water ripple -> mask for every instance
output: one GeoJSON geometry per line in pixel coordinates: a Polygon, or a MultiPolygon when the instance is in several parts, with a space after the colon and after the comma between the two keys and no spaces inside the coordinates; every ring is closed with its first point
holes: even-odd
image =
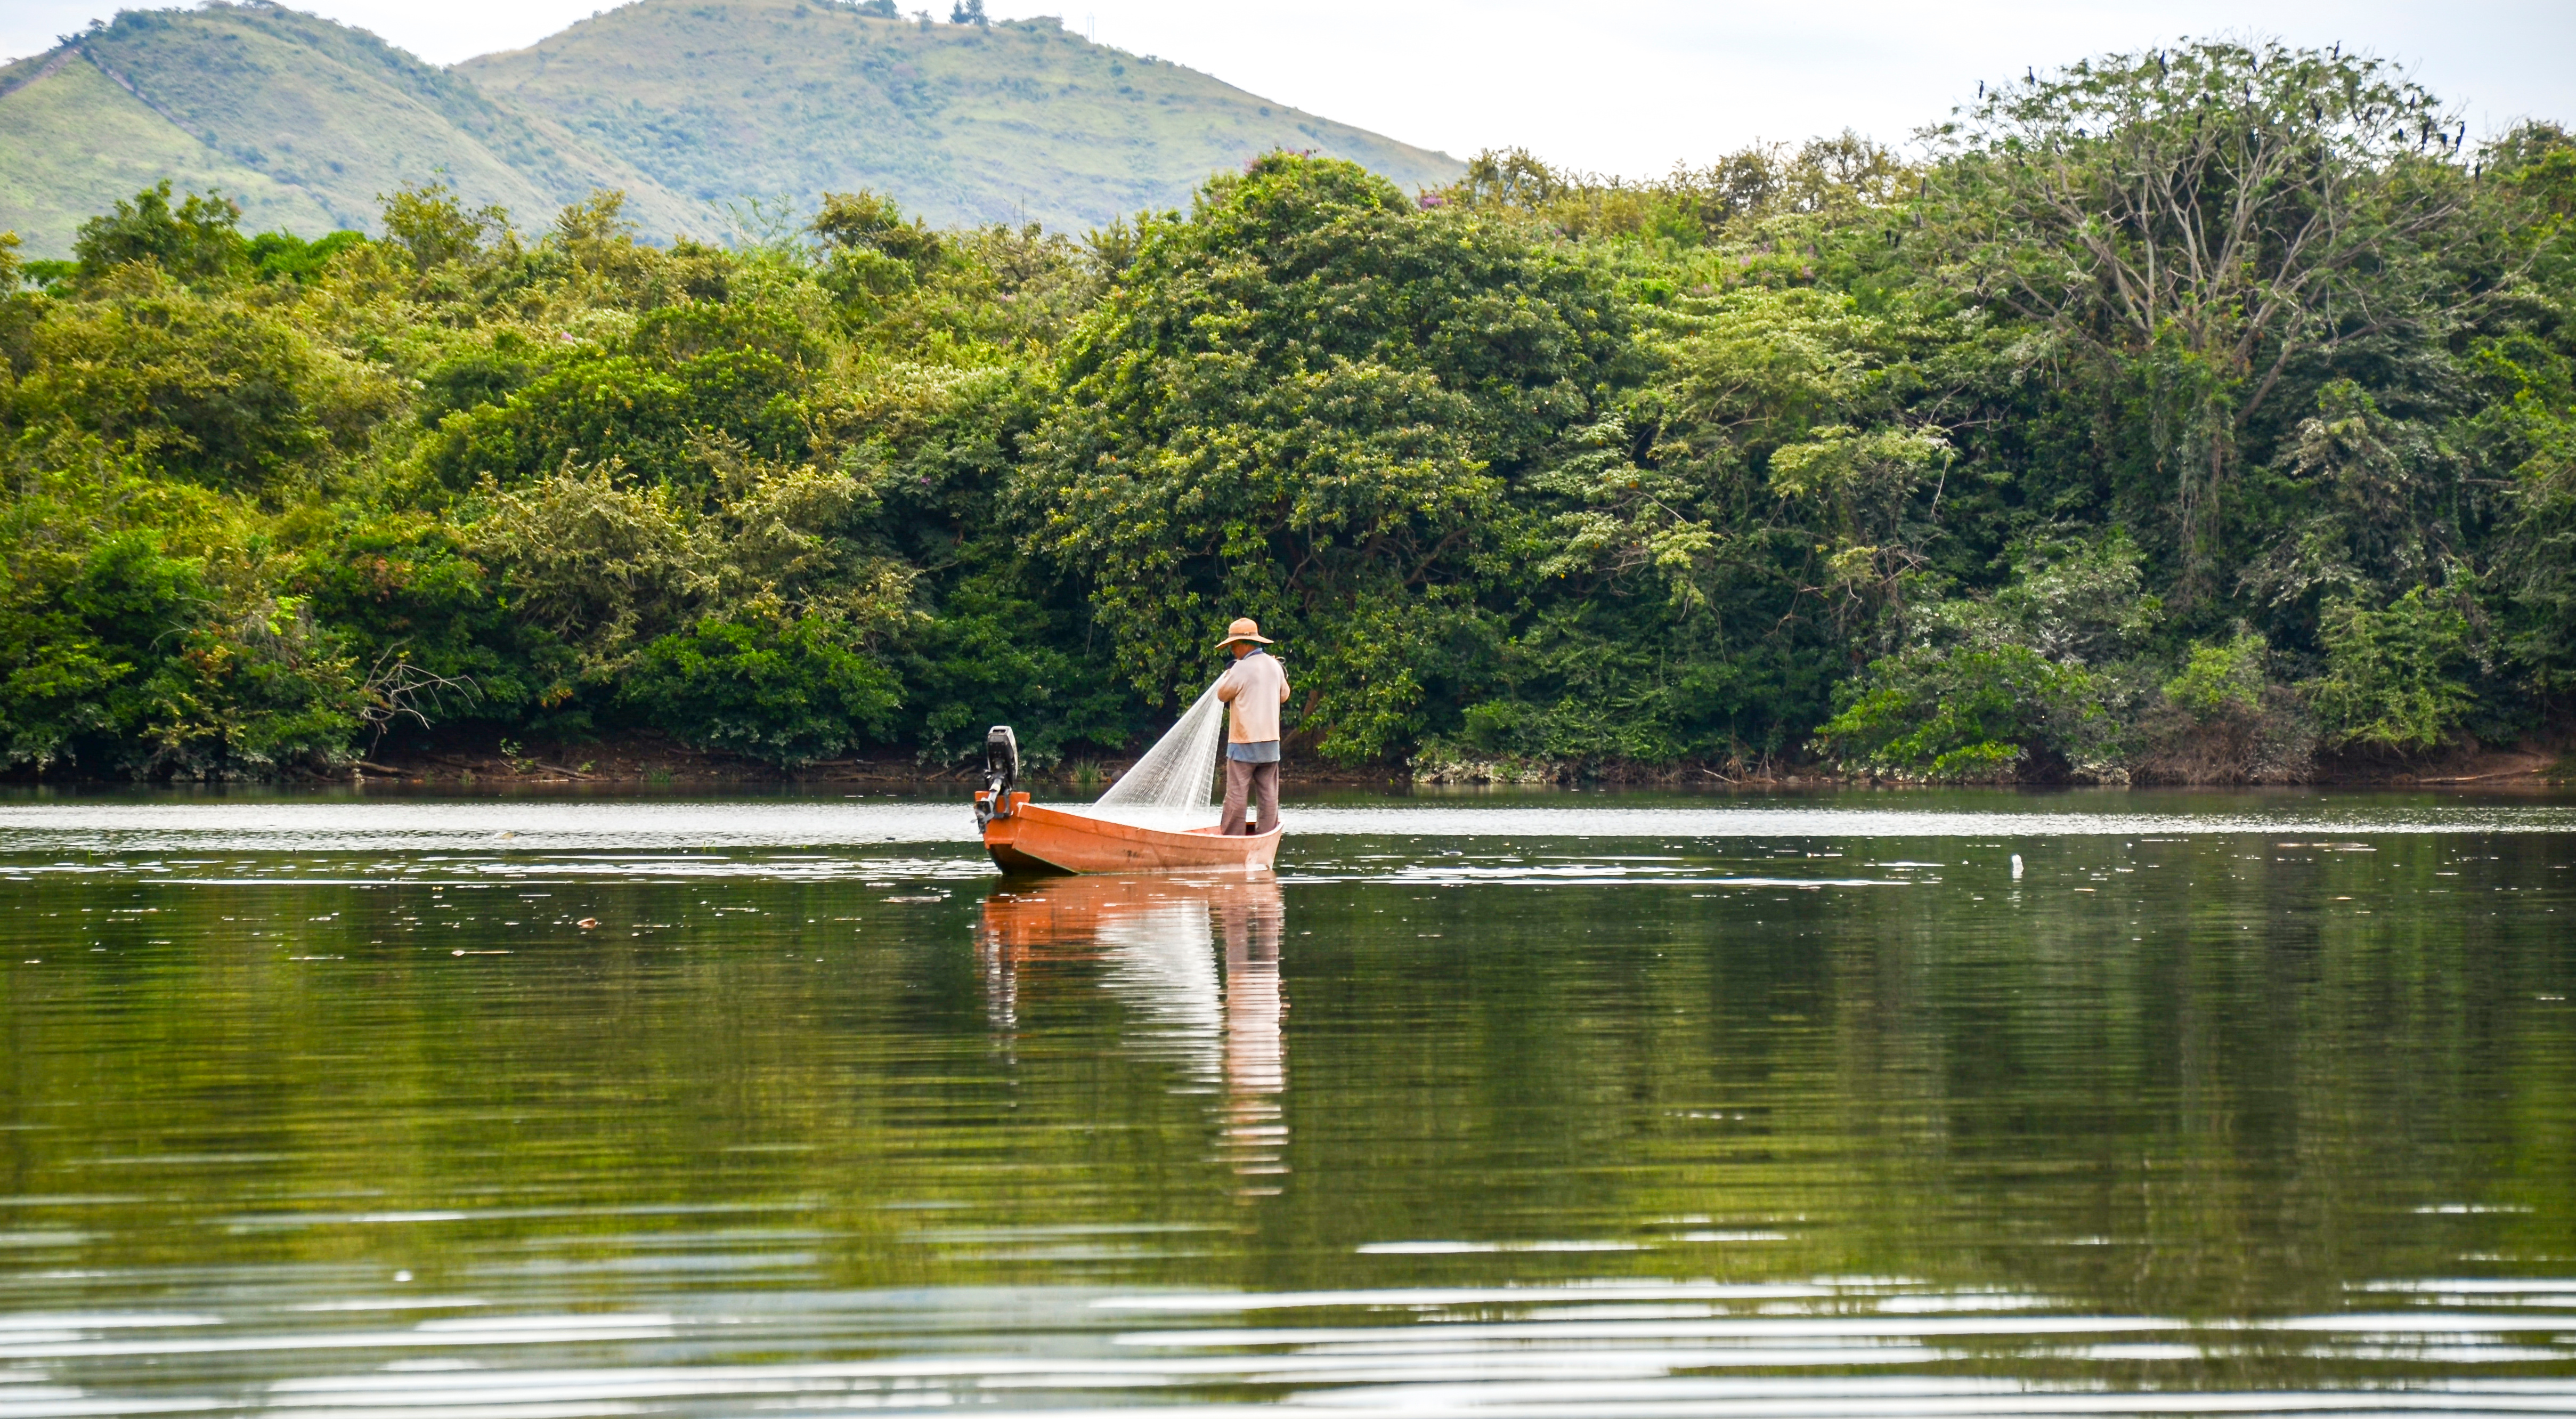
{"type": "MultiPolygon", "coordinates": [[[[675,1295],[665,1310],[430,1319],[409,1327],[275,1331],[256,1313],[211,1333],[202,1314],[23,1314],[0,1318],[0,1414],[16,1419],[193,1411],[461,1419],[547,1415],[910,1412],[965,1406],[997,1411],[1104,1412],[1150,1401],[1164,1414],[1233,1412],[1246,1401],[1358,1414],[2032,1414],[2310,1412],[2530,1413],[2576,1409],[2576,1335],[2547,1334],[2575,1321],[2568,1279],[2485,1281],[2476,1289],[2511,1311],[2436,1307],[2221,1321],[2055,1311],[2046,1297],[1830,1278],[1764,1284],[1576,1282],[1547,1285],[1264,1293],[1041,1290],[819,1293],[726,1305],[675,1295]],[[2244,1387],[2238,1361],[2285,1357],[2377,1368],[2336,1383],[2244,1387]],[[1185,1329],[1125,1330],[1119,1318],[1147,1313],[1202,1318],[1185,1329]],[[1243,1327],[1234,1316],[1311,1313],[1318,1323],[1243,1327]],[[243,1383],[239,1361],[256,1354],[271,1376],[243,1383]],[[2054,1377],[1990,1372],[2039,1364],[2054,1377]],[[2530,1305],[2559,1311],[2536,1323],[2530,1305]]],[[[2354,1288],[2369,1297],[2416,1287],[2404,1282],[2354,1288]]]]}

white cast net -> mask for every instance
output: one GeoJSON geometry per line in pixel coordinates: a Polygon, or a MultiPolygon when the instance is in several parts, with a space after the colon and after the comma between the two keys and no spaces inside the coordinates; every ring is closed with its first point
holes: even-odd
{"type": "Polygon", "coordinates": [[[1181,830],[1212,825],[1221,816],[1215,800],[1215,779],[1226,708],[1211,685],[1179,721],[1092,805],[1088,815],[1132,825],[1181,830]]]}

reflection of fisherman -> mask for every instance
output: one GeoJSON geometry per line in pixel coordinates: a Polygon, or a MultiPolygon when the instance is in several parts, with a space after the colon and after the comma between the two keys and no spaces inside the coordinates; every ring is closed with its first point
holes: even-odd
{"type": "Polygon", "coordinates": [[[1289,696],[1289,685],[1279,661],[1260,648],[1269,644],[1252,618],[1235,619],[1220,646],[1231,646],[1236,660],[1214,687],[1218,698],[1229,705],[1229,735],[1222,831],[1228,834],[1267,832],[1277,828],[1280,763],[1280,706],[1289,696]],[[1246,825],[1247,798],[1258,810],[1258,830],[1246,825]]]}
{"type": "MultiPolygon", "coordinates": [[[[1283,1153],[1289,1137],[1282,1106],[1287,1081],[1282,1022],[1287,1006],[1280,975],[1285,903],[1274,880],[1212,895],[1211,909],[1224,946],[1225,1075],[1227,1099],[1222,1148],[1235,1172],[1252,1178],[1289,1172],[1283,1153]]],[[[1276,1186],[1246,1186],[1238,1196],[1276,1195],[1276,1186]]]]}

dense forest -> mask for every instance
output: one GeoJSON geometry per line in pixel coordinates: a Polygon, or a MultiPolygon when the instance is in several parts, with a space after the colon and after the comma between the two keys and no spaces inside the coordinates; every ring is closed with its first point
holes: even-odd
{"type": "Polygon", "coordinates": [[[1407,193],[1351,164],[1282,151],[1209,181],[1194,204],[1074,238],[1030,228],[931,229],[868,192],[830,196],[808,221],[751,221],[733,246],[646,242],[604,193],[532,229],[429,183],[385,195],[378,237],[249,235],[220,195],[146,191],[82,226],[75,261],[0,260],[0,735],[15,773],[193,779],[330,768],[438,738],[573,744],[638,728],[783,767],[863,754],[952,763],[1002,721],[1044,762],[1120,755],[1212,676],[1225,621],[1258,616],[1291,667],[1291,753],[1350,763],[1594,773],[1693,763],[1730,777],[1790,763],[1925,780],[2251,781],[2558,733],[2576,680],[2576,138],[2536,123],[2481,143],[2399,70],[2338,52],[2207,43],[2100,59],[1988,89],[1905,155],[1851,136],[1748,151],[1650,183],[1596,179],[1489,152],[1452,188],[1407,193]]]}

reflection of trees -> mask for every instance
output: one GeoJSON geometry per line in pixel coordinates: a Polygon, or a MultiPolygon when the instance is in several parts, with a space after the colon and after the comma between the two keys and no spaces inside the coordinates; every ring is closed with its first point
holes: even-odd
{"type": "Polygon", "coordinates": [[[856,883],[558,886],[545,902],[451,888],[441,911],[417,888],[45,885],[39,913],[0,919],[25,966],[0,974],[0,1192],[134,1200],[20,1207],[10,1226],[89,1238],[24,1262],[84,1275],[127,1266],[327,1260],[421,1270],[543,1237],[570,1258],[632,1256],[713,1226],[662,1204],[777,1206],[740,1224],[809,1227],[824,1277],[854,1287],[1103,1280],[1253,1286],[1350,1285],[1360,1244],[1418,1238],[1613,1240],[1645,1251],[1367,1259],[1370,1283],[1494,1277],[1907,1275],[2157,1314],[2234,1314],[2347,1304],[2344,1282],[2468,1267],[2463,1254],[2563,1255],[2576,1206],[2576,1015],[2535,995],[2572,993],[2564,900],[2496,891],[2567,877],[2555,842],[2499,838],[2453,878],[2458,845],[2378,837],[2378,853],[2301,857],[2264,840],[2029,845],[2030,879],[1975,888],[1956,844],[1882,845],[1883,852],[1954,859],[1947,886],[1848,892],[1462,889],[1319,883],[1298,888],[1296,1073],[1285,1071],[1277,885],[1078,878],[945,905],[891,904],[856,883]],[[981,1244],[921,1241],[932,1217],[943,1227],[1186,1225],[1198,1251],[1137,1249],[1082,1268],[981,1244]],[[506,1209],[538,1198],[545,1220],[231,1231],[196,1221],[251,1213],[506,1209]],[[2418,1214],[2440,1204],[2512,1204],[2532,1212],[2418,1214]],[[106,1161],[156,1155],[209,1160],[142,1170],[106,1161]]]}
{"type": "MultiPolygon", "coordinates": [[[[1066,877],[994,894],[984,905],[978,938],[990,1018],[998,1030],[1017,1034],[1023,993],[1054,964],[1098,963],[1100,984],[1127,1004],[1132,1023],[1126,1043],[1137,1054],[1168,1059],[1193,1086],[1222,1089],[1225,1101],[1219,1153],[1238,1174],[1263,1180],[1284,1173],[1287,1132],[1281,1102],[1287,1086],[1282,1017],[1286,1007],[1279,971],[1285,910],[1278,881],[1267,877],[1205,881],[1165,877],[1066,877]],[[1217,976],[1216,945],[1222,937],[1223,979],[1217,976]]],[[[1245,1187],[1247,1195],[1268,1195],[1279,1189],[1266,1185],[1245,1187]]]]}
{"type": "MultiPolygon", "coordinates": [[[[2534,837],[2487,842],[2489,880],[2432,877],[2460,848],[2438,840],[2378,838],[2376,854],[2288,853],[2269,839],[2204,838],[2179,843],[2053,842],[2023,888],[1971,885],[1959,843],[1870,843],[1874,854],[1951,861],[1942,887],[1707,895],[1475,888],[1428,899],[1367,889],[1300,888],[1297,1179],[1275,1232],[1323,1244],[1271,1252],[1271,1284],[1327,1284],[1337,1249],[1390,1238],[1582,1239],[1646,1243],[1649,1251],[1518,1260],[1514,1274],[1907,1275],[2155,1313],[2251,1314],[2350,1305],[2347,1281],[2457,1267],[2464,1251],[2564,1253],[2539,1241],[2576,1215],[2576,1115],[2539,1102],[2576,1084],[2576,1015],[2555,1027],[2529,1003],[2576,960],[2548,934],[2559,917],[2495,915],[2495,884],[2548,883],[2564,848],[2534,837]],[[2429,1221],[2417,1207],[2497,1201],[2536,1209],[2429,1221]],[[2420,910],[2445,882],[2475,910],[2420,910]],[[1686,1231],[1778,1240],[1676,1245],[1686,1231]]],[[[1489,1275],[1489,1261],[1424,1258],[1419,1275],[1489,1275]]]]}
{"type": "MultiPolygon", "coordinates": [[[[2047,882],[1976,904],[1953,896],[1868,900],[1833,933],[1831,1006],[1838,1074],[1822,1104],[1857,1171],[1844,1188],[1848,1239],[1874,1264],[2002,1275],[2043,1293],[2159,1312],[2225,1316],[2346,1306],[2351,1278],[2436,1272],[2529,1227],[2531,1214],[2569,1223],[2576,1128],[2541,1126],[2489,1101],[2533,1098],[2576,1082],[2576,1050],[2532,1047],[2531,979],[2549,969],[2531,925],[2489,916],[2475,880],[2435,878],[2454,843],[2380,838],[2368,855],[2297,850],[2265,837],[2158,844],[2052,845],[2047,882]],[[2499,1200],[2538,1208],[2479,1220],[2427,1222],[2420,1207],[2499,1200]],[[2422,910],[2446,881],[2477,910],[2422,910]]],[[[2495,881],[2547,881],[2551,844],[2523,838],[2485,845],[2508,863],[2495,881]]]]}

